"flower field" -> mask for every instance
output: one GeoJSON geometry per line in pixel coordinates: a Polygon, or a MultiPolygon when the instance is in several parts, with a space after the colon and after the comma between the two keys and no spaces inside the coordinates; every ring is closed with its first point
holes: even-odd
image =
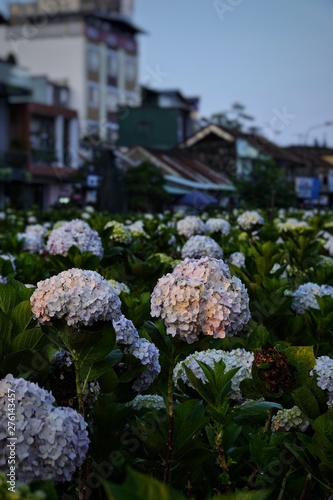
{"type": "Polygon", "coordinates": [[[22,213],[9,208],[0,213],[0,499],[55,500],[226,499],[255,500],[332,499],[333,490],[333,212],[318,210],[280,210],[273,213],[238,210],[228,213],[215,212],[187,215],[181,212],[122,216],[99,213],[89,206],[83,213],[73,210],[53,210],[38,217],[33,211],[22,213]]]}

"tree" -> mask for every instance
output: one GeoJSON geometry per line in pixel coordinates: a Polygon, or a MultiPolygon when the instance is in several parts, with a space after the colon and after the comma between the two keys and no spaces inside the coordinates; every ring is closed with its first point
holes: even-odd
{"type": "Polygon", "coordinates": [[[202,118],[202,125],[206,125],[211,123],[214,124],[231,129],[242,131],[245,126],[245,122],[249,121],[253,122],[254,118],[246,113],[245,112],[245,106],[237,102],[234,102],[229,110],[216,113],[212,114],[210,118],[202,118]]]}
{"type": "Polygon", "coordinates": [[[167,202],[170,201],[170,196],[165,189],[165,180],[160,168],[148,162],[142,162],[139,166],[130,168],[125,175],[125,186],[126,190],[128,207],[130,211],[141,212],[157,212],[162,210],[167,202]]]}
{"type": "Polygon", "coordinates": [[[288,207],[293,205],[296,199],[293,184],[284,178],[281,171],[274,161],[270,160],[261,160],[253,163],[252,171],[248,178],[242,179],[235,179],[234,184],[243,203],[249,208],[266,208],[264,209],[279,207],[288,207]]]}

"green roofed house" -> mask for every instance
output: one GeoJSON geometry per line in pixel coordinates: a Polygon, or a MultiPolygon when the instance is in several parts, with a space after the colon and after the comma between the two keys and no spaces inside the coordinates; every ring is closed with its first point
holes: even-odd
{"type": "Polygon", "coordinates": [[[179,90],[158,90],[145,87],[142,87],[141,101],[141,105],[136,107],[121,107],[119,111],[118,121],[119,125],[119,134],[118,145],[121,147],[132,147],[137,145],[145,147],[151,147],[162,150],[174,148],[193,134],[194,130],[194,120],[198,111],[199,101],[199,97],[185,97],[179,90]]]}

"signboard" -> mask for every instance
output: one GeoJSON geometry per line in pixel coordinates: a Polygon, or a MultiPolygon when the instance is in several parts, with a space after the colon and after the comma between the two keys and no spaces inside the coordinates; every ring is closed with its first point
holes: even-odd
{"type": "Polygon", "coordinates": [[[87,187],[91,188],[95,188],[99,186],[99,177],[98,175],[90,174],[87,177],[87,187]]]}
{"type": "Polygon", "coordinates": [[[295,181],[295,185],[296,193],[298,198],[303,198],[318,199],[319,197],[320,186],[320,182],[319,178],[309,177],[296,177],[295,181]]]}

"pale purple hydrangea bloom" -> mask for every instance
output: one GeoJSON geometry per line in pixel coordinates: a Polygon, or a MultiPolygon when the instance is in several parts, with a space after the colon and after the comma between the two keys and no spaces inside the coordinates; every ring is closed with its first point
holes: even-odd
{"type": "Polygon", "coordinates": [[[283,431],[281,432],[289,431],[292,429],[299,430],[303,432],[308,428],[310,424],[302,412],[299,407],[295,406],[289,409],[279,410],[273,418],[272,417],[271,428],[272,432],[283,431]]]}
{"type": "Polygon", "coordinates": [[[117,321],[113,319],[112,323],[116,333],[116,342],[121,344],[130,345],[139,340],[139,335],[137,330],[131,320],[127,319],[123,314],[117,321]]]}
{"type": "Polygon", "coordinates": [[[19,233],[18,232],[17,237],[19,241],[23,241],[23,249],[25,252],[32,253],[41,253],[44,248],[44,244],[43,237],[38,232],[30,231],[32,232],[19,233]]]}
{"type": "MultiPolygon", "coordinates": [[[[25,482],[30,482],[36,480],[53,480],[57,482],[70,481],[77,468],[81,466],[86,456],[89,446],[88,434],[86,429],[87,425],[82,416],[73,409],[65,407],[53,407],[55,401],[52,394],[41,388],[36,384],[20,378],[16,379],[10,374],[0,381],[0,446],[4,451],[8,442],[8,389],[15,391],[15,434],[17,438],[15,452],[17,480],[25,482]]],[[[0,468],[4,470],[7,463],[7,454],[3,452],[0,456],[0,468]]]]}
{"type": "Polygon", "coordinates": [[[213,233],[220,233],[223,235],[228,235],[230,232],[231,226],[229,222],[223,219],[217,218],[210,218],[205,222],[206,230],[207,232],[212,234],[213,233]]]}
{"type": "Polygon", "coordinates": [[[298,314],[303,314],[307,309],[311,308],[319,310],[320,308],[318,303],[316,297],[330,296],[333,297],[333,287],[328,285],[319,285],[315,283],[309,282],[299,286],[298,289],[291,294],[293,298],[292,303],[292,309],[298,314]]]}
{"type": "Polygon", "coordinates": [[[188,343],[192,343],[198,340],[201,333],[218,338],[223,338],[227,335],[231,336],[238,333],[250,319],[249,300],[247,290],[241,281],[236,277],[231,277],[229,267],[221,260],[205,257],[199,259],[186,259],[176,266],[172,273],[169,273],[158,280],[151,297],[151,316],[156,317],[161,317],[166,327],[167,334],[177,336],[188,343]]]}
{"type": "Polygon", "coordinates": [[[234,252],[229,256],[228,260],[228,264],[231,264],[236,266],[240,268],[245,267],[245,255],[241,252],[234,252]]]}
{"type": "Polygon", "coordinates": [[[125,353],[130,354],[136,357],[141,363],[147,367],[147,371],[144,372],[139,375],[133,384],[132,388],[138,392],[145,391],[149,386],[155,379],[161,371],[161,367],[159,361],[159,351],[155,345],[147,340],[142,338],[140,338],[132,343],[132,344],[125,348],[125,353]]]}
{"type": "Polygon", "coordinates": [[[205,224],[199,217],[195,216],[186,216],[186,217],[178,221],[176,226],[178,234],[184,236],[188,238],[195,235],[205,234],[206,230],[205,224]]]}
{"type": "Polygon", "coordinates": [[[74,325],[78,324],[89,325],[97,321],[101,321],[118,320],[121,315],[121,302],[115,289],[100,275],[94,271],[73,268],[69,270],[64,271],[57,275],[37,283],[37,287],[30,299],[33,315],[42,324],[53,320],[51,318],[64,318],[68,325],[74,325]]]}
{"type": "Polygon", "coordinates": [[[57,254],[65,256],[67,255],[69,250],[72,246],[76,246],[80,251],[81,253],[86,252],[91,252],[100,258],[103,258],[103,251],[102,242],[97,232],[90,227],[87,223],[79,219],[75,219],[62,225],[58,228],[52,230],[47,241],[46,250],[50,255],[55,255],[57,254]]]}
{"type": "Polygon", "coordinates": [[[204,382],[208,381],[202,369],[197,362],[198,361],[205,363],[214,369],[214,361],[219,363],[222,359],[226,366],[225,372],[237,367],[240,368],[236,374],[232,377],[230,396],[233,400],[241,401],[243,397],[239,387],[241,381],[247,378],[251,378],[251,370],[254,357],[253,353],[241,348],[239,348],[229,352],[220,350],[213,349],[199,352],[197,351],[178,363],[174,369],[173,376],[175,384],[180,379],[191,388],[192,386],[188,379],[184,366],[190,368],[197,378],[204,382]]]}
{"type": "Polygon", "coordinates": [[[328,356],[321,356],[316,359],[316,364],[313,370],[310,374],[316,373],[317,377],[317,384],[319,388],[326,392],[328,398],[327,403],[328,408],[331,408],[333,405],[333,359],[328,356]]]}
{"type": "Polygon", "coordinates": [[[182,259],[189,258],[199,258],[203,256],[213,257],[218,259],[223,257],[223,253],[222,249],[216,241],[208,236],[202,235],[196,235],[190,237],[183,247],[181,251],[181,255],[182,259]]]}

